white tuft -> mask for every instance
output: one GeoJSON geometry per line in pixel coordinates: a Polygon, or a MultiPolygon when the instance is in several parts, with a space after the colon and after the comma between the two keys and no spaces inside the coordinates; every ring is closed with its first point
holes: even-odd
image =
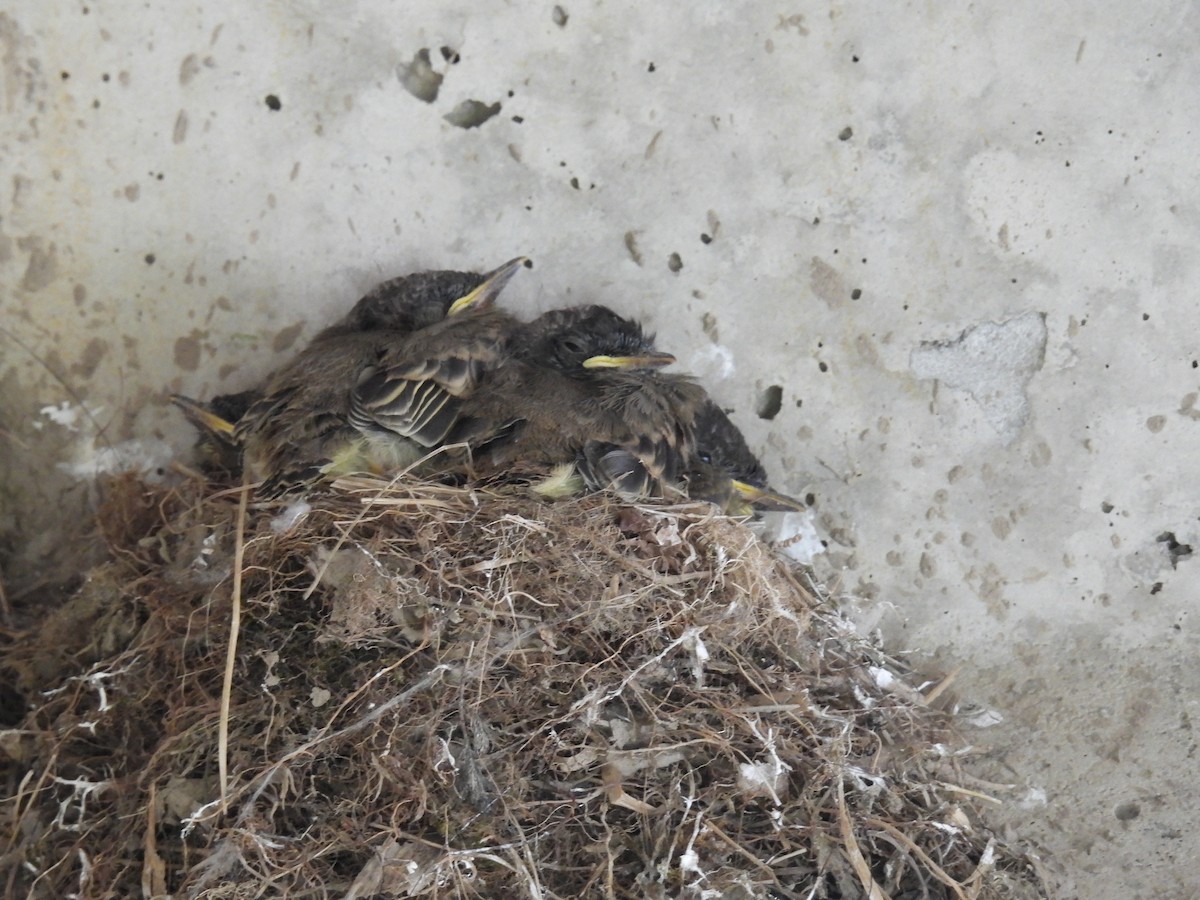
{"type": "Polygon", "coordinates": [[[69,431],[76,432],[80,430],[80,420],[88,411],[81,407],[72,406],[69,402],[64,401],[57,406],[52,405],[43,407],[39,410],[40,415],[69,431]]]}
{"type": "Polygon", "coordinates": [[[168,466],[174,456],[174,451],[165,441],[153,439],[132,440],[88,451],[81,451],[77,460],[72,463],[62,463],[59,467],[80,479],[91,478],[104,474],[116,474],[134,471],[144,473],[149,481],[155,481],[161,470],[168,466]]]}
{"type": "Polygon", "coordinates": [[[803,565],[810,565],[816,556],[825,552],[825,547],[818,534],[814,522],[814,511],[810,509],[799,512],[785,512],[779,518],[775,541],[776,546],[788,556],[803,565]]]}
{"type": "Polygon", "coordinates": [[[307,501],[299,500],[292,503],[270,521],[270,527],[273,533],[282,534],[288,531],[305,515],[313,509],[307,501]]]}
{"type": "Polygon", "coordinates": [[[1018,805],[1024,809],[1031,809],[1048,806],[1048,797],[1044,788],[1030,788],[1026,792],[1018,801],[1018,805]]]}
{"type": "Polygon", "coordinates": [[[984,709],[976,713],[964,717],[964,721],[973,727],[982,728],[992,727],[1004,721],[1003,717],[999,712],[989,709],[984,709]]]}
{"type": "Polygon", "coordinates": [[[708,344],[697,350],[692,354],[689,360],[689,370],[705,381],[729,379],[735,372],[735,366],[732,352],[727,348],[718,344],[708,344]]]}
{"type": "Polygon", "coordinates": [[[891,672],[883,668],[871,666],[868,671],[878,688],[886,691],[892,688],[896,681],[895,675],[891,672]]]}

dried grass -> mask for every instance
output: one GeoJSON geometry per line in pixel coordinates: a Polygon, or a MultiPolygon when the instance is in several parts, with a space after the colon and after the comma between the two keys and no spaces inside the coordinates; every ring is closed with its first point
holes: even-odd
{"type": "Polygon", "coordinates": [[[991,833],[972,804],[979,794],[959,787],[950,723],[909,684],[904,667],[858,636],[795,566],[782,560],[745,525],[700,506],[631,505],[603,496],[550,504],[492,490],[347,478],[288,529],[277,506],[238,513],[238,491],[216,492],[193,480],[168,491],[125,481],[111,485],[102,523],[111,554],[70,601],[8,647],[3,673],[33,708],[0,742],[10,790],[2,809],[0,874],[8,897],[397,897],[1030,898],[1046,896],[1035,861],[991,833]],[[223,688],[235,595],[241,624],[223,718],[223,688]],[[228,726],[227,752],[218,747],[222,721],[228,726]]]}

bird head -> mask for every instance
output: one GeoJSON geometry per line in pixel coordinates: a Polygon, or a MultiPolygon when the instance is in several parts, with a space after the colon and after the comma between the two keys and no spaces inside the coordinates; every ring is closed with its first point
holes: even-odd
{"type": "Polygon", "coordinates": [[[344,318],[335,327],[339,332],[390,331],[413,333],[468,309],[489,307],[526,259],[521,256],[486,274],[445,270],[419,272],[382,282],[361,298],[344,318]]]}
{"type": "Polygon", "coordinates": [[[468,310],[485,309],[492,306],[499,294],[519,269],[525,266],[530,261],[525,257],[517,257],[507,262],[500,267],[486,274],[480,284],[468,293],[454,300],[448,308],[447,317],[461,314],[468,310]]]}
{"type": "Polygon", "coordinates": [[[621,316],[605,306],[590,305],[557,310],[544,314],[529,325],[530,335],[526,346],[529,359],[574,376],[585,376],[590,370],[603,369],[632,370],[658,368],[673,363],[676,357],[653,348],[653,335],[645,335],[639,323],[621,316]]]}
{"type": "Polygon", "coordinates": [[[710,398],[698,408],[694,424],[698,459],[705,464],[713,464],[735,479],[756,487],[765,487],[767,483],[767,472],[748,446],[742,433],[719,405],[710,398]]]}

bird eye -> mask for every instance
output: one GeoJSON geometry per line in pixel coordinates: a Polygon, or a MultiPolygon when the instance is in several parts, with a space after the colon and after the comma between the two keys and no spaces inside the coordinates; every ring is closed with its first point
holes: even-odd
{"type": "Polygon", "coordinates": [[[707,464],[711,464],[712,460],[711,454],[703,451],[699,451],[698,455],[701,462],[707,464]]]}
{"type": "Polygon", "coordinates": [[[580,340],[573,338],[565,338],[562,343],[563,348],[570,353],[576,354],[584,351],[584,345],[580,340]]]}

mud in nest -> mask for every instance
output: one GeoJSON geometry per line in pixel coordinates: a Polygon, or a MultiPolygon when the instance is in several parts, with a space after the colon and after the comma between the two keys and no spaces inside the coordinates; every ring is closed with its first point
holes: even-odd
{"type": "Polygon", "coordinates": [[[0,736],[7,791],[0,826],[0,882],[13,897],[367,897],[1028,898],[1047,896],[1036,860],[989,831],[948,721],[902,666],[858,635],[796,565],[782,559],[746,525],[702,506],[631,505],[602,495],[552,504],[485,490],[347,479],[303,509],[240,507],[241,494],[192,481],[170,489],[114,482],[100,519],[110,554],[69,601],[8,643],[2,679],[25,703],[23,718],[0,736]]]}

